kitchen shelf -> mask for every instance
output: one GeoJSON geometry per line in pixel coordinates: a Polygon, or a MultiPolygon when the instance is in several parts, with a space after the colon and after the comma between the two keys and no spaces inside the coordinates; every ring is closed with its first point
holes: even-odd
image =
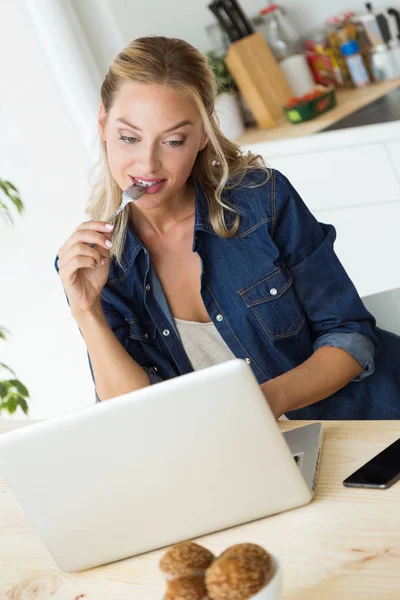
{"type": "Polygon", "coordinates": [[[368,104],[380,98],[400,86],[400,78],[392,80],[370,85],[364,88],[354,89],[337,89],[337,107],[314,119],[303,123],[293,124],[287,121],[283,114],[282,122],[278,126],[271,129],[262,129],[256,126],[252,126],[247,128],[244,134],[235,140],[240,146],[255,143],[306,136],[323,130],[368,104]]]}

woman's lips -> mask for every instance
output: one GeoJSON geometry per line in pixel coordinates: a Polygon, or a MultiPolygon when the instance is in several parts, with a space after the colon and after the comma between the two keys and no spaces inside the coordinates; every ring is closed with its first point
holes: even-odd
{"type": "MultiPolygon", "coordinates": [[[[147,186],[143,186],[145,190],[145,194],[154,194],[158,192],[163,186],[166,180],[167,179],[163,179],[159,181],[159,182],[152,185],[147,186]]],[[[140,183],[135,177],[131,176],[130,176],[132,183],[140,185],[140,183]]]]}

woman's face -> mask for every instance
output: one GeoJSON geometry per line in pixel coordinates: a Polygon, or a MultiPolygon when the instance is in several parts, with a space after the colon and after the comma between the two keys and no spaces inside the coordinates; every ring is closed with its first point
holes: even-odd
{"type": "Polygon", "coordinates": [[[170,87],[158,85],[127,82],[121,88],[111,109],[106,124],[104,106],[100,104],[99,127],[102,138],[106,143],[108,160],[111,172],[115,180],[122,190],[134,183],[136,178],[143,180],[155,179],[164,181],[146,189],[146,193],[138,202],[144,201],[146,206],[158,206],[165,200],[186,189],[186,182],[190,174],[197,155],[206,145],[207,139],[204,133],[201,118],[196,105],[190,100],[170,87]]]}

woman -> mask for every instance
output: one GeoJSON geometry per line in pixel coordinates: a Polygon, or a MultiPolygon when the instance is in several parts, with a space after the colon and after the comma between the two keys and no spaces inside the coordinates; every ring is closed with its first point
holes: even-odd
{"type": "Polygon", "coordinates": [[[388,361],[400,338],[378,330],[334,252],[335,229],[317,222],[285,176],[267,167],[260,155],[245,154],[221,133],[214,111],[216,85],[204,55],[183,40],[152,36],[135,40],[114,59],[104,80],[98,121],[104,160],[102,175],[88,211],[93,220],[82,223],[59,250],[56,263],[70,307],[85,341],[97,399],[101,401],[213,364],[240,356],[250,365],[275,416],[292,418],[331,419],[400,418],[400,404],[395,370],[388,361]],[[124,210],[110,232],[105,222],[121,203],[121,191],[136,181],[152,183],[143,196],[124,210]]]}

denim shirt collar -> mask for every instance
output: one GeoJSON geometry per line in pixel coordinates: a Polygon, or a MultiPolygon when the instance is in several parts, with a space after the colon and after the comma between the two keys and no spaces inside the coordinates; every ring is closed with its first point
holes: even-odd
{"type": "MultiPolygon", "coordinates": [[[[208,201],[203,186],[197,178],[193,178],[193,183],[195,190],[195,222],[193,240],[192,250],[196,251],[196,232],[203,231],[211,234],[216,235],[211,226],[208,220],[208,201]]],[[[132,224],[128,222],[124,247],[121,258],[121,263],[124,273],[130,268],[141,250],[146,250],[145,246],[134,230],[132,224]]],[[[114,262],[111,268],[118,269],[117,265],[114,262]]],[[[114,278],[114,272],[111,278],[114,278]]]]}

